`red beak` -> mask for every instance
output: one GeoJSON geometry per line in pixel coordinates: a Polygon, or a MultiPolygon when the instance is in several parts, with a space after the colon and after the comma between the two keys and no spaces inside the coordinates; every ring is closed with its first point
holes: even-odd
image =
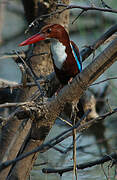
{"type": "Polygon", "coordinates": [[[38,41],[45,40],[46,39],[44,35],[45,34],[36,33],[38,34],[36,34],[24,41],[17,46],[23,46],[27,45],[38,42],[38,41]]]}

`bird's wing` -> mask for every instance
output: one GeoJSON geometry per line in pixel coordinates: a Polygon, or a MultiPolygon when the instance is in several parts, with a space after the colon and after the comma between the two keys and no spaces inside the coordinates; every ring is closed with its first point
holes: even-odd
{"type": "Polygon", "coordinates": [[[70,41],[71,43],[72,50],[76,61],[80,72],[82,71],[82,58],[79,52],[79,50],[75,43],[72,41],[70,41]]]}

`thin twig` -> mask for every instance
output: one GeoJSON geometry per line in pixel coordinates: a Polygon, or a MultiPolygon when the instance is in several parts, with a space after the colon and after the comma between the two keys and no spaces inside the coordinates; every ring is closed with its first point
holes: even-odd
{"type": "MultiPolygon", "coordinates": [[[[22,88],[23,87],[23,83],[19,83],[5,80],[4,79],[0,79],[0,88],[11,88],[15,89],[16,88],[22,88]]],[[[31,87],[36,86],[38,85],[34,82],[28,82],[24,85],[27,87],[31,87]]],[[[37,81],[41,84],[43,84],[47,82],[47,79],[39,78],[37,81]]]]}
{"type": "Polygon", "coordinates": [[[103,166],[103,164],[101,164],[101,168],[107,180],[109,180],[107,175],[103,166]]]}
{"type": "Polygon", "coordinates": [[[68,121],[59,116],[58,118],[62,121],[66,123],[67,124],[72,127],[72,124],[68,121]]]}
{"type": "MultiPolygon", "coordinates": [[[[16,54],[12,54],[8,53],[10,54],[5,54],[1,55],[0,53],[0,59],[13,58],[17,58],[17,55],[16,54]]],[[[20,56],[24,58],[26,57],[25,53],[20,53],[20,56]]]]}
{"type": "MultiPolygon", "coordinates": [[[[12,58],[16,58],[13,60],[17,60],[16,57],[17,59],[17,54],[11,53],[6,53],[4,54],[0,54],[0,59],[12,58]]],[[[41,52],[43,53],[33,54],[32,53],[32,57],[37,56],[45,55],[49,53],[47,52],[41,52]]],[[[21,58],[26,58],[26,53],[22,52],[18,52],[19,56],[23,57],[21,58]]]]}
{"type": "Polygon", "coordinates": [[[112,168],[113,164],[113,158],[111,162],[110,160],[110,163],[108,165],[108,180],[110,180],[110,169],[112,168]]]}
{"type": "Polygon", "coordinates": [[[110,80],[116,80],[117,78],[117,76],[113,77],[107,78],[101,81],[94,83],[89,86],[92,86],[97,85],[110,80]]]}
{"type": "Polygon", "coordinates": [[[105,9],[105,7],[111,9],[113,9],[111,7],[106,4],[103,0],[101,0],[102,5],[105,9]]]}
{"type": "Polygon", "coordinates": [[[62,3],[58,4],[56,4],[60,7],[64,7],[64,9],[62,10],[59,10],[59,14],[61,12],[63,12],[63,10],[73,9],[81,9],[85,11],[93,10],[92,11],[94,10],[97,11],[109,12],[113,13],[117,13],[117,10],[115,9],[99,8],[100,7],[91,6],[87,6],[73,5],[60,4],[62,3]]]}
{"type": "Polygon", "coordinates": [[[84,12],[84,10],[82,10],[79,14],[72,22],[73,25],[74,23],[84,12]]]}
{"type": "Polygon", "coordinates": [[[110,103],[108,98],[107,97],[106,102],[109,108],[110,112],[112,112],[113,111],[110,103]]]}
{"type": "MultiPolygon", "coordinates": [[[[76,178],[76,180],[78,179],[77,176],[77,170],[76,157],[76,129],[73,129],[73,161],[74,165],[73,170],[73,180],[75,176],[76,178]]],[[[76,122],[75,123],[76,117],[74,116],[73,122],[74,120],[73,124],[74,122],[74,126],[76,122]]],[[[77,114],[75,112],[74,111],[75,115],[77,114]]]]}
{"type": "Polygon", "coordinates": [[[20,102],[16,103],[8,103],[0,104],[0,108],[7,108],[17,106],[15,107],[26,105],[31,103],[29,102],[20,102]]]}
{"type": "Polygon", "coordinates": [[[84,124],[81,125],[78,129],[79,132],[83,131],[83,129],[85,129],[90,126],[96,122],[100,122],[98,121],[103,120],[107,117],[115,113],[117,113],[117,108],[116,108],[111,111],[99,116],[99,117],[96,118],[89,121],[84,124]]]}
{"type": "Polygon", "coordinates": [[[45,163],[40,163],[36,164],[38,163],[34,164],[34,167],[38,166],[42,166],[48,164],[48,162],[43,162],[45,163]]]}
{"type": "Polygon", "coordinates": [[[36,83],[38,87],[42,97],[44,96],[44,94],[41,88],[40,83],[36,80],[38,80],[36,76],[35,78],[34,72],[32,72],[31,68],[30,68],[26,62],[27,61],[23,61],[25,60],[19,55],[17,51],[15,51],[15,52],[20,59],[21,59],[29,73],[33,79],[35,83],[36,83]]]}

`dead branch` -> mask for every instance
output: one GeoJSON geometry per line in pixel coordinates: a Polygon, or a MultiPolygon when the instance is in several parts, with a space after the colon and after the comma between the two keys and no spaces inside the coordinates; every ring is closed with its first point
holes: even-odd
{"type": "MultiPolygon", "coordinates": [[[[117,159],[117,154],[115,153],[111,153],[113,154],[103,156],[103,157],[94,161],[89,162],[77,165],[77,169],[83,169],[95,166],[95,165],[99,165],[109,161],[111,160],[112,161],[117,159]]],[[[63,173],[68,172],[73,170],[73,166],[68,167],[63,169],[56,169],[44,168],[43,167],[42,172],[47,174],[48,173],[57,173],[62,176],[63,173]]]]}

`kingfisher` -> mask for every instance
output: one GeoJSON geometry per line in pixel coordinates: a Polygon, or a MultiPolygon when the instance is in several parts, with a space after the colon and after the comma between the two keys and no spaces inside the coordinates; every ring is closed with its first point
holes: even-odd
{"type": "Polygon", "coordinates": [[[40,41],[49,39],[50,41],[51,47],[50,45],[51,55],[52,59],[54,68],[56,75],[60,82],[62,86],[66,85],[69,82],[79,73],[82,71],[82,58],[79,52],[79,50],[75,43],[72,41],[70,41],[69,36],[67,32],[63,26],[59,24],[50,24],[44,26],[39,33],[36,34],[19,44],[19,46],[23,46],[35,43],[40,41]]]}

